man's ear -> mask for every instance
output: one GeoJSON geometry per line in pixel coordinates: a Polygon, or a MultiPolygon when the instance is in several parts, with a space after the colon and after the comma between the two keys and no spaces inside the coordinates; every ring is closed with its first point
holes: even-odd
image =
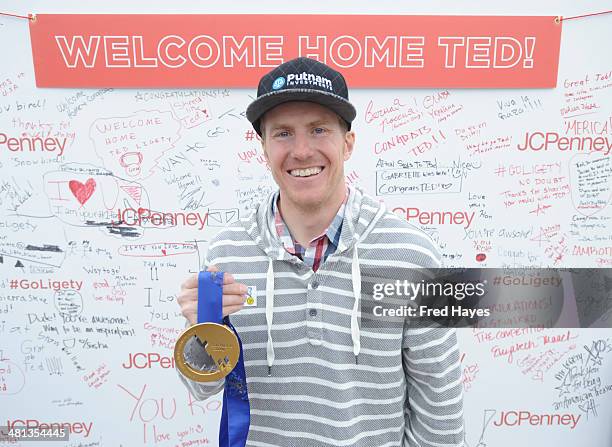
{"type": "Polygon", "coordinates": [[[355,132],[353,131],[348,131],[345,133],[344,140],[345,138],[344,145],[344,161],[345,161],[349,160],[353,152],[354,147],[355,143],[355,132]]]}

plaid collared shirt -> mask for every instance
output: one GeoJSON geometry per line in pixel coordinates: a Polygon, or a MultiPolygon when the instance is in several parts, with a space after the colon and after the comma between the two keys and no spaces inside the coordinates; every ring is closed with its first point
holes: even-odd
{"type": "Polygon", "coordinates": [[[303,247],[300,243],[293,238],[288,228],[283,219],[277,203],[279,196],[278,192],[273,201],[273,212],[275,228],[283,246],[287,252],[299,258],[306,264],[316,271],[329,255],[333,253],[337,248],[341,233],[345,207],[349,193],[348,188],[345,197],[345,198],[337,213],[326,231],[309,242],[308,247],[303,247]]]}

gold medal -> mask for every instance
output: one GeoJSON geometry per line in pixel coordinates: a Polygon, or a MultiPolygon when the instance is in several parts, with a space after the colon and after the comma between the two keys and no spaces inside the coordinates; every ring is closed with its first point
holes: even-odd
{"type": "Polygon", "coordinates": [[[220,380],[229,374],[237,364],[240,356],[240,345],[237,337],[228,326],[208,322],[194,325],[185,330],[178,339],[175,345],[174,352],[175,364],[182,374],[193,381],[202,382],[208,382],[220,380]],[[200,369],[195,368],[185,359],[185,350],[187,342],[196,336],[208,355],[212,359],[210,364],[206,364],[200,369]]]}

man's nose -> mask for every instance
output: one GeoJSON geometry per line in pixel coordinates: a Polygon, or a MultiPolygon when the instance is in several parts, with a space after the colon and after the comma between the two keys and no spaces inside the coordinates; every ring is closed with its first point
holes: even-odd
{"type": "Polygon", "coordinates": [[[301,133],[297,133],[295,137],[295,145],[292,154],[296,158],[301,160],[309,158],[313,152],[312,142],[308,135],[301,133]]]}

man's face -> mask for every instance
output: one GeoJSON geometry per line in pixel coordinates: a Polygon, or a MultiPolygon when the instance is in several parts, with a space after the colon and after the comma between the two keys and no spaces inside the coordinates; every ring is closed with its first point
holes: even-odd
{"type": "Polygon", "coordinates": [[[350,158],[354,145],[354,133],[345,131],[336,114],[328,108],[309,102],[288,102],[275,107],[266,113],[262,122],[263,134],[262,146],[273,176],[281,191],[281,200],[291,202],[297,208],[309,210],[335,204],[339,197],[344,197],[345,182],[344,177],[344,162],[350,158]]]}

